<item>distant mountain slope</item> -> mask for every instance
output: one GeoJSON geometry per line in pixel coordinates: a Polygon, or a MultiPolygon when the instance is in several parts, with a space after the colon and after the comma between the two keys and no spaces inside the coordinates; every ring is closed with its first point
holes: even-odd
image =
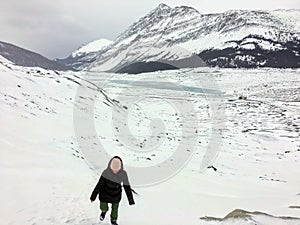
{"type": "Polygon", "coordinates": [[[93,52],[97,52],[104,49],[106,47],[112,43],[112,41],[105,39],[100,39],[91,42],[85,45],[84,45],[72,53],[71,56],[74,57],[93,52]]]}
{"type": "Polygon", "coordinates": [[[232,67],[271,67],[286,68],[284,67],[296,68],[300,68],[300,10],[251,11],[247,10],[231,10],[223,13],[209,14],[201,14],[194,8],[183,6],[173,8],[161,3],[158,7],[151,11],[132,25],[124,32],[107,48],[97,54],[97,58],[89,67],[90,70],[97,71],[123,71],[130,72],[130,67],[137,73],[137,66],[139,72],[149,71],[148,65],[157,70],[158,66],[154,66],[155,63],[165,61],[173,62],[181,59],[185,59],[196,54],[200,56],[207,66],[232,67]],[[143,63],[147,67],[140,67],[143,63]]]}
{"type": "Polygon", "coordinates": [[[59,70],[64,71],[69,70],[73,70],[73,68],[48,59],[48,58],[36,53],[19,47],[12,44],[0,41],[0,55],[5,58],[19,66],[34,67],[40,67],[53,70],[59,70]]]}
{"type": "Polygon", "coordinates": [[[56,59],[56,61],[61,63],[67,66],[70,66],[77,69],[81,69],[95,61],[96,58],[99,52],[103,50],[112,43],[112,41],[105,39],[99,39],[84,45],[72,53],[67,58],[63,59],[56,59]]]}

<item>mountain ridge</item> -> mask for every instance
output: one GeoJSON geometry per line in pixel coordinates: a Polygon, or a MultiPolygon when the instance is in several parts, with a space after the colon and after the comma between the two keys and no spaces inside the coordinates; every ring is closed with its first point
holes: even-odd
{"type": "MultiPolygon", "coordinates": [[[[164,60],[168,60],[172,61],[189,57],[193,54],[200,54],[213,49],[221,51],[230,48],[234,49],[239,47],[233,41],[239,41],[251,35],[272,41],[269,43],[264,42],[262,48],[267,47],[275,42],[283,43],[281,48],[285,48],[290,51],[288,55],[293,58],[293,62],[297,61],[299,49],[298,42],[300,38],[299,32],[300,10],[229,10],[223,13],[209,14],[202,14],[191,7],[182,6],[171,8],[163,3],[139,19],[126,30],[117,37],[108,49],[98,54],[97,59],[87,68],[94,71],[110,71],[115,72],[117,68],[139,62],[152,62],[164,60]],[[175,45],[186,50],[186,54],[181,55],[173,52],[168,52],[167,47],[174,47],[175,45]],[[293,40],[297,48],[292,50],[283,45],[293,40]],[[163,48],[165,52],[159,51],[163,48]],[[293,51],[296,51],[292,57],[293,51]]],[[[243,64],[237,63],[240,59],[230,59],[235,62],[225,63],[218,57],[224,57],[224,51],[222,54],[216,55],[212,58],[207,59],[207,66],[234,67],[239,67],[243,64]],[[222,63],[210,63],[213,61],[219,61],[222,63]]],[[[300,67],[298,63],[291,65],[284,65],[273,63],[260,64],[261,62],[254,63],[245,61],[246,67],[268,66],[273,67],[300,67]]],[[[253,58],[260,50],[259,48],[247,52],[250,53],[249,58],[253,58]]],[[[274,62],[280,61],[280,54],[277,54],[277,58],[274,62]]],[[[261,43],[262,39],[256,38],[256,42],[261,43]]],[[[271,52],[276,51],[272,49],[265,49],[271,52]]],[[[267,61],[273,61],[266,56],[267,61]]],[[[228,61],[231,56],[227,56],[228,61]]]]}
{"type": "Polygon", "coordinates": [[[53,61],[45,57],[40,54],[36,53],[21,47],[19,47],[13,44],[1,41],[0,42],[0,55],[6,59],[16,64],[16,65],[28,67],[41,67],[47,69],[56,70],[60,70],[64,71],[69,70],[74,70],[73,68],[59,63],[55,61],[53,61]]]}
{"type": "Polygon", "coordinates": [[[162,3],[137,20],[112,41],[105,39],[99,39],[83,45],[71,53],[67,58],[50,60],[37,53],[26,53],[28,50],[15,46],[10,48],[9,53],[2,49],[2,55],[17,64],[28,66],[38,66],[51,69],[68,70],[83,70],[117,72],[127,71],[136,73],[148,71],[155,71],[160,69],[171,68],[180,61],[189,59],[196,55],[199,57],[199,61],[205,61],[204,66],[239,68],[271,67],[276,68],[300,68],[300,9],[253,10],[237,9],[228,10],[222,13],[202,13],[190,6],[181,6],[171,7],[162,3]],[[172,66],[167,66],[168,62],[172,66]]]}

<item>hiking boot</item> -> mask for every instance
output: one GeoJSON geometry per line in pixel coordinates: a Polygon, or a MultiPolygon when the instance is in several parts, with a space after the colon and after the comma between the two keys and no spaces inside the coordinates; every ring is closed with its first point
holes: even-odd
{"type": "Polygon", "coordinates": [[[118,225],[117,221],[115,220],[111,220],[111,225],[118,225]]]}
{"type": "Polygon", "coordinates": [[[100,221],[103,221],[107,212],[108,211],[102,211],[99,218],[100,218],[100,221]]]}

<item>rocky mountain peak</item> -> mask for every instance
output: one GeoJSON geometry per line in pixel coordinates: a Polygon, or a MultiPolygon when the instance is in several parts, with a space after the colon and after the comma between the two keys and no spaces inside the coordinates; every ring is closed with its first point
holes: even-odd
{"type": "Polygon", "coordinates": [[[173,9],[169,6],[163,3],[159,4],[156,8],[156,9],[163,10],[169,10],[173,9]]]}

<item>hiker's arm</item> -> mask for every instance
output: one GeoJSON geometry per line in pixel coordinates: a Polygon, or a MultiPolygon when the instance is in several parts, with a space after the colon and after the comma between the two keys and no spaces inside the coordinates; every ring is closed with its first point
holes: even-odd
{"type": "Polygon", "coordinates": [[[94,201],[99,193],[100,193],[105,182],[105,178],[101,175],[101,176],[91,195],[90,198],[91,201],[94,201]]]}
{"type": "Polygon", "coordinates": [[[132,191],[128,178],[127,173],[128,172],[124,171],[123,184],[123,186],[125,190],[129,204],[130,205],[136,204],[135,203],[133,197],[132,191]]]}

